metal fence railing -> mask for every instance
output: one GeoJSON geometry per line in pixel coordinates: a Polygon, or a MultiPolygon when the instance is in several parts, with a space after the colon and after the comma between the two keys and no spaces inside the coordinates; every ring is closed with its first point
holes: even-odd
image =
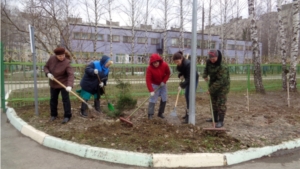
{"type": "MultiPolygon", "coordinates": [[[[14,106],[20,106],[26,104],[34,104],[34,88],[33,67],[33,63],[15,62],[4,62],[4,78],[1,83],[1,85],[5,86],[5,92],[11,92],[10,96],[7,101],[14,106]]],[[[111,68],[108,83],[106,90],[109,97],[113,100],[119,94],[119,90],[116,87],[117,79],[131,84],[131,94],[135,97],[145,96],[149,94],[146,87],[145,80],[145,76],[147,65],[145,64],[114,64],[111,68]]],[[[246,92],[247,88],[251,91],[255,91],[253,76],[253,65],[228,65],[229,67],[231,78],[231,91],[240,92],[246,92]]],[[[281,65],[263,65],[261,66],[264,88],[265,86],[266,91],[281,90],[282,86],[281,74],[282,70],[281,65]]],[[[50,94],[48,82],[49,82],[43,71],[43,67],[45,63],[37,63],[37,80],[39,104],[48,103],[50,94]]],[[[173,74],[167,83],[168,87],[168,95],[176,94],[179,81],[175,65],[170,65],[173,74]]],[[[85,65],[81,64],[73,64],[75,75],[75,85],[73,89],[75,91],[80,88],[79,84],[84,72],[85,65]]],[[[197,70],[200,75],[197,92],[204,92],[207,88],[202,78],[202,74],[204,70],[204,65],[197,65],[197,70]]],[[[297,68],[297,74],[300,74],[300,65],[297,68]]],[[[71,96],[72,100],[76,98],[71,96]]]]}

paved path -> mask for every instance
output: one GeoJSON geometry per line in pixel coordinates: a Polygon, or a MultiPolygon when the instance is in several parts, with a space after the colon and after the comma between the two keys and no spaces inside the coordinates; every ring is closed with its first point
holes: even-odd
{"type": "MultiPolygon", "coordinates": [[[[47,148],[37,143],[29,138],[24,136],[9,123],[6,122],[6,115],[3,113],[1,113],[1,169],[72,169],[147,169],[143,167],[128,166],[108,163],[100,161],[92,160],[83,158],[55,150],[47,148]]],[[[214,167],[209,169],[248,169],[259,168],[282,169],[297,169],[300,165],[300,149],[278,153],[274,156],[251,161],[244,163],[232,166],[226,167],[214,167]]],[[[209,168],[200,168],[203,169],[207,169],[209,168]]]]}

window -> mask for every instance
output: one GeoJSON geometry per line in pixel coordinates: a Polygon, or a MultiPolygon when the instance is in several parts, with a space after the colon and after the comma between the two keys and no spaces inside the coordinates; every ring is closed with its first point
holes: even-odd
{"type": "Polygon", "coordinates": [[[171,46],[179,46],[179,39],[177,38],[172,38],[171,41],[171,46]]]}
{"type": "Polygon", "coordinates": [[[74,32],[73,35],[74,35],[74,39],[81,39],[81,33],[79,32],[74,32]]]}
{"type": "MultiPolygon", "coordinates": [[[[120,36],[118,35],[112,35],[112,41],[115,42],[120,42],[120,36]]],[[[107,39],[108,37],[107,41],[110,42],[110,35],[107,35],[107,39]]]]}
{"type": "Polygon", "coordinates": [[[103,34],[97,34],[97,40],[100,41],[104,41],[104,37],[103,34]]]}
{"type": "Polygon", "coordinates": [[[157,38],[151,38],[151,44],[154,45],[159,44],[159,39],[157,38]]]}
{"type": "Polygon", "coordinates": [[[138,37],[137,39],[137,43],[146,43],[146,39],[147,41],[146,37],[138,37]]]}
{"type": "Polygon", "coordinates": [[[252,50],[252,46],[245,46],[245,50],[252,50]]]}
{"type": "Polygon", "coordinates": [[[189,39],[185,38],[184,41],[184,47],[190,48],[191,46],[191,39],[189,39]]]}
{"type": "Polygon", "coordinates": [[[227,46],[227,50],[235,50],[235,45],[228,44],[227,46]]]}
{"type": "Polygon", "coordinates": [[[210,49],[215,49],[216,47],[216,42],[215,41],[211,41],[210,44],[210,49]]]}
{"type": "Polygon", "coordinates": [[[243,50],[243,46],[241,45],[236,45],[236,50],[243,50]]]}
{"type": "Polygon", "coordinates": [[[82,33],[82,35],[81,39],[90,39],[90,36],[89,35],[91,34],[87,33],[82,33]]]}
{"type": "Polygon", "coordinates": [[[131,43],[132,41],[132,37],[130,36],[123,36],[123,43],[131,43]]]}
{"type": "Polygon", "coordinates": [[[200,48],[201,46],[200,47],[201,41],[202,40],[197,40],[197,48],[200,48]]]}

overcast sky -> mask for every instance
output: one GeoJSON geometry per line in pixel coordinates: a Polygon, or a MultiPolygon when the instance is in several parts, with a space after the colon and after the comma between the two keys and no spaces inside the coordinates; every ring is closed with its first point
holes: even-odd
{"type": "MultiPolygon", "coordinates": [[[[220,24],[224,21],[221,20],[222,16],[222,11],[224,14],[225,5],[225,1],[228,2],[227,15],[227,21],[238,16],[245,18],[249,17],[248,16],[248,0],[212,0],[212,23],[216,24],[220,24]]],[[[115,0],[115,5],[120,8],[113,10],[112,15],[113,21],[121,22],[120,23],[121,26],[130,25],[129,19],[124,10],[124,6],[128,7],[131,0],[115,0]]],[[[163,0],[149,0],[152,8],[150,15],[148,19],[148,24],[154,26],[157,22],[157,20],[163,20],[163,13],[161,9],[163,0]],[[153,19],[151,22],[151,17],[153,19]]],[[[267,5],[269,1],[272,11],[276,11],[277,0],[256,0],[256,8],[258,15],[267,12],[267,5]]],[[[171,0],[174,1],[170,4],[174,7],[170,14],[169,18],[173,20],[169,23],[169,27],[173,26],[174,27],[179,26],[179,0],[171,0]]],[[[86,21],[88,20],[86,8],[83,2],[86,0],[72,0],[70,1],[76,5],[76,11],[82,19],[86,21]]],[[[183,5],[188,14],[185,14],[187,19],[186,20],[184,26],[187,31],[191,31],[192,7],[191,5],[193,0],[182,0],[186,3],[190,2],[190,7],[187,3],[183,5]]],[[[205,11],[205,25],[208,25],[208,18],[209,0],[197,0],[198,6],[202,6],[204,3],[205,11]]],[[[29,0],[5,0],[9,3],[14,6],[18,6],[19,8],[23,8],[23,3],[29,0]]],[[[197,17],[198,21],[198,29],[201,24],[202,16],[202,9],[198,11],[197,17]]],[[[138,7],[137,11],[145,12],[145,5],[142,7],[138,7]]],[[[103,14],[100,23],[106,24],[105,23],[106,18],[103,14]]],[[[283,4],[292,2],[292,0],[283,0],[283,4]]],[[[140,16],[141,20],[145,18],[144,14],[140,16]]],[[[88,0],[91,4],[94,0],[88,0]]],[[[103,2],[107,2],[107,0],[103,0],[103,2]]],[[[141,23],[145,23],[142,20],[141,23]]],[[[59,0],[57,1],[63,1],[59,0]]]]}

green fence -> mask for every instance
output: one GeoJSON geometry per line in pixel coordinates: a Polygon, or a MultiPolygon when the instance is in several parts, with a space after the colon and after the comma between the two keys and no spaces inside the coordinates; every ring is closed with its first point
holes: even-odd
{"type": "MultiPolygon", "coordinates": [[[[0,84],[5,87],[5,92],[11,92],[8,101],[12,106],[20,106],[30,104],[34,104],[34,88],[33,67],[33,63],[15,62],[4,62],[4,81],[0,84]]],[[[111,72],[109,76],[108,84],[106,88],[107,93],[111,100],[114,100],[119,93],[118,89],[116,87],[117,79],[131,84],[132,95],[136,97],[143,97],[149,95],[145,82],[145,74],[147,65],[137,64],[133,65],[129,64],[114,64],[111,68],[111,72]]],[[[228,64],[231,76],[231,91],[238,92],[246,92],[248,83],[249,83],[249,91],[255,91],[253,76],[253,65],[229,65],[228,64]]],[[[281,65],[262,65],[261,67],[264,87],[265,87],[266,91],[270,91],[281,90],[282,85],[281,78],[281,65]]],[[[37,72],[38,96],[39,100],[39,104],[49,103],[50,90],[48,85],[49,81],[43,72],[43,67],[46,63],[38,63],[36,68],[37,72]]],[[[167,83],[168,87],[168,94],[172,95],[176,94],[178,86],[179,80],[177,76],[176,66],[171,64],[171,69],[173,74],[167,83]]],[[[79,64],[73,64],[75,75],[75,84],[73,91],[80,89],[79,84],[84,72],[85,65],[79,64]]],[[[197,65],[197,71],[200,73],[199,84],[196,92],[202,94],[207,89],[205,83],[201,77],[204,70],[204,65],[197,65]]],[[[297,68],[297,73],[300,74],[300,65],[297,68]]],[[[76,97],[71,96],[72,100],[76,97]]]]}

